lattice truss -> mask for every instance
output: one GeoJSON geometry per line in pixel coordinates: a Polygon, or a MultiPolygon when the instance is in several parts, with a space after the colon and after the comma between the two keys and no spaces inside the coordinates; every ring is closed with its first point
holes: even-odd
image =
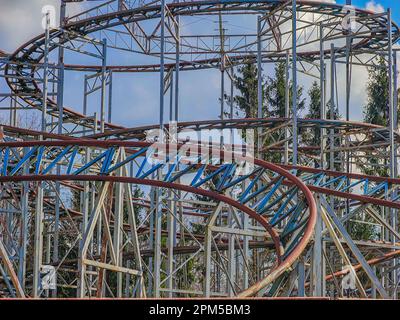
{"type": "Polygon", "coordinates": [[[98,2],[79,14],[67,17],[68,0],[62,2],[60,27],[50,27],[48,14],[46,32],[31,40],[12,53],[0,52],[0,76],[8,91],[0,94],[0,101],[10,118],[1,125],[0,160],[0,297],[99,297],[185,297],[314,296],[380,298],[399,298],[398,282],[400,181],[397,177],[397,71],[396,51],[393,47],[399,37],[399,28],[392,22],[390,11],[378,14],[334,4],[305,1],[246,0],[208,1],[141,1],[111,0],[98,2]],[[384,59],[389,76],[388,127],[332,118],[329,114],[339,103],[336,65],[346,64],[346,110],[350,109],[351,67],[382,68],[378,58],[384,59]],[[258,64],[258,97],[262,97],[263,66],[278,62],[286,66],[285,118],[265,118],[260,104],[251,107],[258,109],[257,118],[234,118],[234,81],[237,68],[246,64],[258,64]],[[128,128],[113,122],[113,83],[120,73],[159,73],[160,120],[156,125],[128,128]],[[180,73],[216,68],[221,74],[221,115],[219,120],[179,122],[180,73]],[[321,82],[321,119],[304,119],[297,113],[289,89],[289,73],[310,76],[321,82]],[[66,71],[84,74],[83,109],[64,105],[66,71]],[[149,63],[111,66],[106,60],[110,51],[145,57],[149,63]],[[22,129],[17,115],[22,112],[38,115],[40,124],[36,129],[22,129]],[[254,20],[254,31],[244,28],[232,33],[226,27],[239,16],[254,20]],[[188,138],[206,131],[223,133],[223,139],[212,142],[188,138]],[[255,150],[232,151],[233,145],[250,139],[250,131],[255,133],[255,150]],[[93,59],[95,63],[88,65],[66,63],[69,55],[93,59]],[[174,121],[174,135],[165,120],[166,100],[169,100],[169,120],[174,121]],[[204,26],[193,33],[186,26],[200,22],[204,26]],[[94,115],[89,112],[93,95],[97,97],[94,115]],[[352,25],[350,30],[343,26],[350,13],[352,25]],[[231,81],[231,92],[225,88],[225,80],[231,81]],[[153,161],[162,154],[162,161],[153,161]]]}

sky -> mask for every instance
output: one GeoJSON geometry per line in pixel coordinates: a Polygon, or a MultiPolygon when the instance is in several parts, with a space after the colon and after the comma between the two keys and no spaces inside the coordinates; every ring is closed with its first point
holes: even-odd
{"type": "MultiPolygon", "coordinates": [[[[112,121],[124,126],[131,127],[157,123],[159,116],[159,75],[154,72],[144,74],[118,74],[114,76],[112,101],[113,105],[112,121]]],[[[12,52],[26,41],[41,33],[42,7],[46,5],[53,5],[58,8],[59,0],[0,0],[0,49],[8,52],[12,52]]],[[[191,72],[181,72],[180,85],[180,121],[191,121],[211,119],[217,119],[219,115],[220,75],[219,70],[203,70],[191,72]]],[[[351,102],[351,120],[362,120],[362,107],[365,103],[365,86],[368,75],[366,69],[355,67],[353,71],[352,95],[351,102]]],[[[65,105],[82,112],[83,102],[83,73],[66,72],[65,105]]],[[[353,4],[357,7],[380,12],[391,6],[394,20],[400,22],[400,6],[394,4],[394,0],[353,0],[353,4]]],[[[108,55],[108,64],[124,64],[157,63],[157,59],[142,57],[128,53],[115,52],[111,50],[108,55]]],[[[217,26],[215,17],[186,23],[183,28],[188,34],[208,30],[215,33],[217,26]]],[[[227,32],[234,33],[247,27],[249,32],[254,32],[253,23],[245,20],[249,18],[237,16],[233,18],[224,16],[228,28],[227,32]]],[[[100,62],[81,55],[68,54],[66,58],[67,63],[92,64],[100,62]]],[[[80,12],[92,4],[84,3],[68,4],[68,15],[70,16],[80,12]]],[[[99,108],[99,95],[94,95],[89,100],[88,106],[89,113],[98,112],[99,108]]],[[[338,84],[339,96],[344,97],[342,76],[344,68],[338,65],[338,84]]],[[[314,79],[303,75],[299,75],[299,82],[303,85],[306,92],[314,79]]],[[[272,73],[272,66],[264,66],[265,77],[272,73]]],[[[0,92],[7,91],[4,81],[0,79],[0,92]]],[[[339,108],[343,108],[344,99],[339,98],[339,108]]],[[[166,96],[166,108],[169,109],[169,100],[166,96]]],[[[345,3],[345,0],[337,0],[336,3],[345,3]]],[[[230,80],[226,78],[227,88],[230,80]]],[[[333,0],[326,0],[326,2],[336,2],[333,0]]],[[[166,114],[167,120],[170,115],[166,114]]]]}

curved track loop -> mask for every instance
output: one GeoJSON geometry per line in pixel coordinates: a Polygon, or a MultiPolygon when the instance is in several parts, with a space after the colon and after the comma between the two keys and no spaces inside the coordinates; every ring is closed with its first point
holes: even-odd
{"type": "MultiPolygon", "coordinates": [[[[106,132],[82,138],[44,133],[5,126],[3,130],[7,137],[0,144],[0,181],[4,186],[17,183],[53,181],[60,182],[73,189],[75,181],[130,184],[155,187],[162,189],[177,190],[202,196],[233,208],[251,218],[257,227],[262,227],[265,234],[257,233],[254,237],[266,246],[274,246],[276,263],[262,279],[253,283],[237,295],[242,297],[260,294],[291,267],[305,251],[311,239],[317,216],[316,204],[311,191],[340,199],[342,204],[348,203],[352,209],[371,204],[400,210],[400,201],[390,198],[389,191],[400,190],[400,180],[343,173],[297,166],[271,164],[262,160],[240,156],[232,163],[224,162],[225,152],[214,150],[211,158],[197,150],[186,162],[182,160],[188,151],[183,144],[176,147],[178,152],[163,162],[149,162],[155,150],[161,151],[162,147],[145,142],[146,132],[157,127],[151,126],[130,129],[110,123],[105,123],[106,132]],[[254,162],[254,166],[249,171],[239,174],[237,170],[246,162],[254,162]],[[132,177],[122,176],[120,170],[133,163],[132,177]],[[348,184],[361,188],[364,192],[354,194],[348,184]],[[14,141],[20,137],[25,140],[51,139],[53,141],[14,141]],[[60,174],[53,175],[55,167],[60,168],[60,174]]],[[[11,90],[16,94],[22,94],[22,99],[34,109],[42,110],[43,100],[41,89],[35,77],[44,55],[44,35],[40,35],[22,46],[10,56],[0,50],[0,56],[7,57],[6,78],[11,90]]],[[[51,30],[50,35],[50,51],[55,50],[62,41],[86,37],[91,33],[110,27],[133,22],[160,18],[160,5],[150,5],[140,8],[120,11],[84,19],[77,17],[68,21],[63,30],[51,30]]],[[[256,13],[262,10],[271,10],[286,1],[241,1],[227,0],[221,5],[220,1],[198,1],[168,4],[169,10],[173,16],[222,12],[224,13],[246,11],[256,13]]],[[[299,127],[305,129],[328,129],[343,130],[355,137],[364,134],[366,138],[351,145],[338,146],[341,151],[348,151],[355,148],[359,151],[378,141],[383,149],[389,145],[385,136],[386,128],[361,123],[299,119],[299,127]]],[[[190,122],[177,124],[179,130],[263,128],[272,131],[290,126],[289,119],[243,119],[237,120],[190,122]]],[[[340,18],[342,6],[311,1],[297,1],[299,11],[316,13],[340,18]]],[[[386,48],[388,40],[386,30],[379,33],[370,34],[366,31],[365,36],[352,44],[354,53],[359,48],[374,50],[386,48]]],[[[70,108],[64,107],[64,123],[72,123],[86,127],[95,127],[94,120],[70,108]]],[[[215,67],[220,63],[219,59],[182,61],[179,68],[186,70],[215,67]]],[[[142,66],[108,66],[107,68],[116,72],[158,71],[159,65],[142,66]]],[[[357,10],[358,18],[371,19],[371,24],[386,25],[386,18],[363,10],[357,10]]],[[[368,261],[371,265],[383,262],[398,255],[400,251],[394,251],[368,261]]],[[[254,61],[254,55],[238,55],[230,57],[235,64],[254,61]]],[[[54,117],[59,117],[57,105],[53,100],[47,99],[48,113],[54,117]]],[[[318,59],[319,52],[303,50],[298,54],[310,60],[318,59]]],[[[93,71],[100,67],[68,65],[68,69],[93,71]]],[[[282,51],[263,56],[263,59],[283,59],[282,51]]],[[[265,152],[280,151],[283,143],[278,141],[265,152]]],[[[400,36],[397,25],[393,24],[392,30],[395,40],[400,36]]],[[[79,258],[81,264],[87,257],[84,249],[79,258]]],[[[304,147],[304,152],[311,153],[316,147],[304,147]]],[[[81,219],[82,213],[65,210],[81,219]]],[[[345,275],[345,270],[326,277],[345,275]]],[[[55,207],[51,201],[45,200],[46,205],[55,207]]],[[[337,54],[344,54],[345,50],[341,47],[337,54]]],[[[17,280],[13,278],[15,288],[19,287],[17,280]]],[[[102,263],[99,258],[92,263],[102,263]]],[[[11,190],[10,197],[16,196],[11,190]]],[[[165,67],[176,67],[172,64],[165,67]]]]}
{"type": "MultiPolygon", "coordinates": [[[[308,167],[276,164],[288,171],[293,171],[312,191],[328,195],[335,195],[342,198],[364,203],[371,203],[393,208],[399,208],[400,202],[391,200],[382,199],[382,194],[388,196],[388,190],[400,190],[400,179],[394,179],[383,177],[324,170],[308,167]],[[364,192],[356,194],[342,182],[345,179],[351,183],[358,183],[364,192]],[[368,192],[376,187],[380,187],[374,192],[368,192]],[[339,188],[337,183],[339,183],[343,186],[339,188]],[[322,179],[326,182],[321,183],[322,179]]],[[[117,146],[119,145],[127,147],[137,145],[147,146],[151,144],[146,139],[146,132],[158,128],[158,126],[145,126],[136,128],[115,130],[84,137],[91,140],[83,140],[79,138],[74,138],[76,144],[85,143],[91,146],[117,146]],[[137,143],[130,140],[139,140],[137,143]],[[109,139],[103,141],[97,139],[109,139]]],[[[177,123],[178,132],[188,129],[192,130],[215,129],[239,129],[251,127],[254,128],[272,128],[286,122],[286,119],[233,119],[235,120],[187,122],[177,123]]],[[[7,142],[3,143],[3,147],[8,146],[29,145],[41,143],[28,140],[36,140],[41,136],[47,139],[58,140],[68,140],[72,138],[64,135],[60,135],[6,126],[2,126],[3,134],[7,136],[7,142]],[[13,139],[18,139],[22,138],[26,141],[17,142],[13,139]]],[[[324,121],[326,128],[336,127],[337,128],[343,127],[348,128],[356,134],[367,134],[368,130],[372,135],[375,129],[381,132],[388,129],[375,125],[354,122],[334,121],[324,121]]],[[[310,127],[314,128],[315,124],[318,124],[317,128],[319,129],[323,126],[320,120],[306,119],[299,119],[300,123],[304,123],[304,128],[310,127]]],[[[65,141],[64,145],[71,142],[65,141]]],[[[45,143],[53,143],[49,141],[45,143]]]]}
{"type": "MultiPolygon", "coordinates": [[[[35,108],[40,110],[43,104],[41,90],[35,79],[35,70],[39,66],[44,54],[45,38],[43,34],[24,44],[11,55],[6,70],[7,82],[14,93],[23,93],[25,102],[35,108]]],[[[89,34],[103,29],[137,21],[159,18],[160,14],[160,5],[150,5],[134,9],[121,11],[89,18],[66,24],[63,30],[51,30],[49,52],[56,48],[65,41],[80,37],[84,37],[89,34]]],[[[244,11],[255,12],[272,10],[286,1],[278,2],[274,0],[255,1],[242,1],[228,0],[222,4],[218,1],[198,1],[167,4],[172,15],[186,15],[219,12],[227,13],[244,11]]],[[[298,11],[311,13],[324,14],[328,16],[337,17],[344,16],[341,12],[342,6],[333,4],[304,1],[298,1],[298,11]]],[[[388,40],[386,31],[382,30],[379,34],[366,32],[365,36],[358,42],[353,43],[352,51],[360,47],[376,50],[386,47],[388,40]]],[[[64,107],[65,122],[70,122],[93,127],[93,120],[89,119],[82,114],[70,108],[64,107]]],[[[370,25],[386,25],[386,17],[376,17],[368,11],[356,10],[357,17],[371,17],[370,25]]],[[[56,103],[48,98],[48,113],[55,117],[59,116],[56,103]]],[[[308,56],[312,59],[317,59],[319,52],[298,52],[302,54],[308,56]]],[[[397,25],[393,24],[393,33],[396,40],[399,36],[399,30],[397,25]]],[[[107,129],[116,129],[121,127],[115,124],[105,123],[107,129]]],[[[243,57],[242,55],[237,57],[241,61],[248,61],[250,57],[243,57]]],[[[198,63],[201,64],[212,65],[212,61],[198,63]]],[[[284,57],[283,53],[277,52],[276,56],[284,57]]],[[[194,60],[189,65],[197,64],[194,60]]],[[[286,10],[290,10],[289,3],[286,10]]],[[[235,60],[235,56],[230,59],[235,60]]]]}
{"type": "MultiPolygon", "coordinates": [[[[72,140],[74,141],[41,141],[1,142],[0,149],[2,174],[0,182],[45,181],[106,181],[130,183],[184,191],[208,197],[232,206],[251,217],[267,230],[275,247],[277,264],[265,278],[239,294],[240,297],[255,295],[285,272],[304,251],[311,237],[316,215],[315,203],[310,191],[351,201],[351,207],[368,204],[373,204],[390,208],[400,209],[400,202],[382,199],[389,191],[400,187],[400,179],[391,179],[355,174],[345,174],[333,171],[323,171],[306,167],[276,166],[261,160],[254,160],[256,167],[246,175],[236,176],[232,168],[239,165],[240,161],[232,165],[223,164],[215,165],[215,159],[206,165],[198,164],[188,164],[184,161],[172,162],[173,167],[181,163],[180,171],[168,172],[161,181],[151,179],[155,169],[162,172],[166,164],[152,165],[145,153],[152,154],[151,149],[158,147],[146,142],[116,141],[72,140]],[[301,208],[301,212],[309,210],[306,220],[301,219],[291,226],[292,232],[303,226],[295,241],[280,238],[285,232],[289,224],[279,226],[279,231],[274,229],[278,221],[284,221],[279,217],[291,217],[294,207],[301,208]],[[234,197],[229,193],[240,183],[246,180],[253,185],[258,181],[264,181],[259,188],[268,187],[260,194],[254,189],[242,190],[241,194],[234,197]],[[121,166],[126,166],[134,160],[137,166],[136,178],[112,176],[121,166]],[[342,181],[350,181],[351,185],[361,185],[365,194],[355,194],[350,191],[342,181]],[[83,162],[82,156],[88,149],[98,155],[95,162],[83,162]],[[175,182],[178,178],[184,180],[185,175],[192,176],[195,172],[198,179],[186,180],[189,185],[183,185],[175,182]],[[294,193],[305,202],[306,206],[290,204],[294,193]],[[62,165],[64,174],[57,176],[51,174],[51,169],[57,165],[62,165]],[[117,157],[119,148],[126,150],[126,161],[117,157]],[[207,181],[212,181],[218,190],[208,191],[207,181]],[[266,174],[271,177],[266,180],[261,179],[260,167],[266,174]],[[249,201],[253,197],[250,192],[258,193],[256,203],[249,201]],[[21,169],[28,163],[30,168],[23,173],[21,169]],[[296,173],[301,180],[291,175],[290,170],[296,173]],[[289,199],[286,208],[280,205],[289,199]],[[262,199],[268,199],[261,207],[262,199]],[[291,188],[289,192],[284,188],[291,188]],[[280,184],[284,190],[280,190],[280,184]]],[[[225,153],[215,150],[210,152],[213,155],[218,154],[222,160],[225,153]]],[[[398,255],[397,251],[388,255],[385,260],[398,255]]],[[[187,152],[183,145],[177,148],[177,155],[182,150],[187,152]]],[[[381,258],[376,258],[371,261],[378,264],[381,258]]],[[[333,275],[338,276],[346,275],[345,271],[333,275]]],[[[241,161],[249,161],[252,159],[239,157],[241,161]]],[[[334,276],[328,276],[328,281],[334,276]]]]}
{"type": "Polygon", "coordinates": [[[274,243],[278,262],[269,275],[240,294],[240,296],[250,296],[254,295],[271,283],[291,266],[301,254],[311,239],[317,213],[314,199],[310,191],[301,181],[284,169],[261,160],[254,160],[254,167],[244,174],[237,170],[245,163],[249,164],[253,161],[252,157],[239,157],[239,161],[227,164],[222,162],[226,153],[211,149],[211,156],[221,156],[221,159],[210,158],[207,162],[208,155],[193,153],[186,161],[184,155],[188,150],[183,146],[177,147],[177,153],[169,164],[170,168],[162,180],[157,181],[150,177],[160,177],[163,170],[167,168],[168,162],[164,161],[153,165],[148,155],[162,148],[147,143],[107,141],[76,140],[68,141],[4,142],[0,144],[0,153],[2,157],[2,174],[0,182],[45,181],[103,181],[128,183],[180,190],[208,197],[225,203],[248,215],[266,229],[274,243]],[[128,165],[134,161],[138,164],[133,178],[117,176],[113,176],[119,169],[128,165]],[[84,155],[89,147],[91,152],[100,154],[93,161],[86,161],[84,155]],[[58,165],[63,166],[62,175],[51,175],[51,169],[58,165]],[[237,194],[238,201],[231,194],[233,190],[239,188],[244,183],[249,186],[237,194]],[[211,191],[203,189],[211,180],[217,190],[211,191]],[[187,181],[189,185],[176,184],[177,179],[187,181]],[[290,188],[283,187],[289,183],[290,188]],[[194,174],[192,181],[188,180],[194,174]],[[120,158],[125,153],[126,157],[120,158]]]}

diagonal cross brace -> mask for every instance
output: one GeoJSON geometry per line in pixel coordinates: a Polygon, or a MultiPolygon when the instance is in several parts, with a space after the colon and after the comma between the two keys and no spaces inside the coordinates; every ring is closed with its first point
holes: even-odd
{"type": "Polygon", "coordinates": [[[361,265],[366,274],[383,298],[388,299],[389,296],[374,272],[360,251],[351,238],[347,231],[334,212],[326,200],[325,197],[321,196],[321,203],[324,207],[331,218],[335,226],[339,231],[343,237],[346,243],[353,254],[361,265]]]}

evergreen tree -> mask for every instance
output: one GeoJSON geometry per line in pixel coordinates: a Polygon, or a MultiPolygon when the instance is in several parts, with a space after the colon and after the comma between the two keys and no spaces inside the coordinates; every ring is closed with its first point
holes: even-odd
{"type": "MultiPolygon", "coordinates": [[[[235,76],[235,85],[239,93],[234,99],[237,111],[243,112],[246,118],[252,118],[257,117],[258,93],[257,68],[255,64],[246,64],[238,68],[238,72],[235,76]]],[[[273,78],[269,76],[266,82],[262,84],[263,90],[263,117],[285,117],[285,101],[286,79],[285,62],[281,62],[276,64],[273,78]]],[[[304,109],[305,105],[305,99],[303,99],[303,86],[298,86],[297,98],[298,100],[298,110],[300,111],[304,109]]],[[[289,98],[291,102],[292,94],[292,82],[290,82],[290,94],[289,98]]]]}
{"type": "MultiPolygon", "coordinates": [[[[256,118],[258,107],[258,71],[255,64],[247,64],[238,68],[238,72],[235,76],[235,86],[240,93],[234,97],[234,101],[237,115],[242,112],[246,118],[256,118]]],[[[285,117],[285,102],[286,80],[286,70],[284,62],[280,62],[275,67],[275,71],[273,77],[268,77],[267,82],[262,79],[263,113],[263,117],[285,117]]],[[[303,88],[299,85],[297,99],[299,112],[305,108],[305,99],[303,99],[303,88]]],[[[273,162],[281,162],[282,153],[269,153],[264,155],[263,159],[273,162]]],[[[290,91],[289,99],[292,99],[292,84],[290,81],[290,91]]],[[[265,145],[268,145],[270,137],[266,137],[265,145]]],[[[259,148],[255,146],[256,150],[259,148]]]]}
{"type": "Polygon", "coordinates": [[[321,119],[321,90],[317,81],[314,81],[311,87],[308,92],[310,100],[309,109],[306,118],[313,119],[321,119]]]}
{"type": "MultiPolygon", "coordinates": [[[[285,118],[285,103],[286,81],[286,67],[284,62],[280,62],[276,64],[274,72],[274,77],[268,77],[268,78],[265,84],[265,95],[264,99],[267,107],[266,110],[268,110],[266,116],[271,117],[285,118]]],[[[298,85],[297,92],[297,102],[298,112],[304,109],[305,105],[305,99],[303,99],[303,87],[298,85]]],[[[292,83],[290,80],[289,87],[289,96],[290,106],[289,110],[291,110],[292,92],[292,83]]]]}
{"type": "Polygon", "coordinates": [[[367,87],[367,93],[368,97],[367,104],[364,108],[364,122],[370,123],[378,125],[387,126],[389,117],[388,118],[388,114],[389,106],[388,108],[389,94],[388,90],[389,82],[387,68],[385,61],[383,57],[381,57],[378,62],[378,68],[371,68],[369,71],[369,81],[367,87]]]}
{"type": "MultiPolygon", "coordinates": [[[[321,91],[318,84],[315,80],[308,92],[310,102],[309,105],[308,112],[305,117],[309,119],[321,119],[321,91]]],[[[307,129],[302,131],[302,136],[304,143],[308,146],[316,146],[320,144],[320,128],[316,127],[316,128],[307,129]]]]}
{"type": "MultiPolygon", "coordinates": [[[[364,107],[364,122],[370,123],[387,127],[389,118],[389,83],[388,70],[385,60],[382,56],[378,61],[378,68],[369,68],[369,81],[366,88],[367,94],[367,103],[364,107]]],[[[360,169],[364,174],[383,176],[389,176],[389,171],[387,165],[387,161],[377,156],[373,150],[366,150],[366,156],[368,159],[368,163],[359,165],[360,169]]],[[[361,224],[356,222],[350,221],[348,225],[349,230],[352,236],[356,236],[358,239],[369,240],[374,240],[380,237],[375,227],[368,224],[361,224]]],[[[362,215],[358,214],[354,218],[369,222],[373,222],[372,218],[368,216],[363,217],[362,215]]],[[[375,206],[375,209],[379,211],[379,207],[375,206]]]]}
{"type": "MultiPolygon", "coordinates": [[[[326,132],[328,136],[326,143],[329,149],[337,147],[341,145],[341,141],[339,129],[328,129],[326,132]],[[333,134],[333,147],[332,145],[330,136],[333,134]]],[[[326,106],[326,120],[338,120],[342,118],[339,112],[338,106],[335,104],[332,108],[332,103],[333,102],[329,101],[326,106]]],[[[329,164],[328,168],[331,170],[342,171],[342,165],[340,159],[341,153],[337,151],[333,153],[334,160],[333,167],[330,166],[330,153],[327,153],[326,156],[325,161],[329,164]]]]}
{"type": "MultiPolygon", "coordinates": [[[[369,71],[369,81],[367,85],[367,103],[364,108],[364,120],[365,122],[383,126],[388,126],[389,122],[389,79],[387,66],[384,58],[382,56],[378,61],[378,68],[371,68],[369,71]]],[[[361,170],[366,174],[384,176],[389,176],[389,172],[386,160],[379,159],[379,157],[375,157],[373,151],[366,151],[369,159],[369,163],[361,166],[361,170]]],[[[396,95],[400,95],[398,91],[396,95]]]]}
{"type": "Polygon", "coordinates": [[[240,94],[234,97],[234,102],[237,110],[236,114],[239,111],[243,112],[245,118],[253,118],[257,117],[258,93],[257,67],[253,64],[246,64],[239,67],[237,73],[234,77],[235,81],[235,85],[240,94]]]}
{"type": "MultiPolygon", "coordinates": [[[[327,104],[326,109],[327,115],[326,113],[326,118],[329,120],[340,120],[342,117],[339,112],[338,106],[336,104],[332,109],[331,104],[331,103],[330,100],[327,104]],[[333,112],[333,114],[331,117],[331,112],[333,112]]],[[[336,134],[338,133],[335,130],[336,134]]]]}
{"type": "MultiPolygon", "coordinates": [[[[389,78],[385,60],[382,56],[378,61],[378,68],[369,68],[369,81],[367,85],[367,103],[364,108],[364,122],[370,123],[383,126],[387,126],[389,117],[389,78]]],[[[374,156],[374,151],[366,151],[369,160],[368,163],[364,165],[360,165],[362,171],[366,174],[384,176],[389,176],[389,173],[387,165],[387,161],[374,156]]]]}

